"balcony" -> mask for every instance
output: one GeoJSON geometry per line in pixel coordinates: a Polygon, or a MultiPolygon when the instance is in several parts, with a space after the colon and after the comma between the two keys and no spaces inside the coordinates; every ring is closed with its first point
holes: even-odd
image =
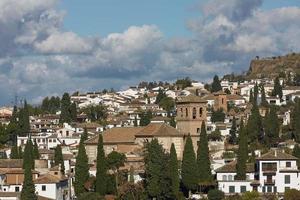
{"type": "Polygon", "coordinates": [[[264,180],[264,185],[275,185],[275,180],[264,180]]]}

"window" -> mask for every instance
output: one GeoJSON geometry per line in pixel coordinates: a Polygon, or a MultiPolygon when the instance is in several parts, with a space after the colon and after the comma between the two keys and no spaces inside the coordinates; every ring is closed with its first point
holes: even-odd
{"type": "Polygon", "coordinates": [[[17,185],[15,188],[15,192],[19,192],[20,190],[20,189],[17,185]]]}
{"type": "Polygon", "coordinates": [[[199,111],[199,116],[202,117],[203,112],[203,108],[200,108],[199,111]]]}
{"type": "Polygon", "coordinates": [[[272,186],[267,186],[267,192],[270,193],[272,192],[272,186]]]}
{"type": "Polygon", "coordinates": [[[235,186],[229,186],[229,193],[235,193],[235,186]]]}
{"type": "Polygon", "coordinates": [[[193,119],[196,119],[196,108],[193,108],[193,119]]]}
{"type": "Polygon", "coordinates": [[[49,143],[53,142],[52,141],[52,139],[49,139],[49,143]]]}
{"type": "Polygon", "coordinates": [[[241,186],[240,189],[241,194],[242,193],[246,192],[246,186],[241,186]]]}
{"type": "Polygon", "coordinates": [[[224,104],[224,98],[222,98],[222,104],[224,104]]]}
{"type": "Polygon", "coordinates": [[[228,180],[231,181],[233,180],[233,176],[232,175],[228,175],[228,180]]]}
{"type": "Polygon", "coordinates": [[[277,193],[277,188],[278,187],[274,186],[274,193],[277,193]]]}
{"type": "Polygon", "coordinates": [[[186,108],[186,117],[188,117],[188,108],[186,108]]]}
{"type": "Polygon", "coordinates": [[[222,180],[227,181],[227,177],[228,176],[224,175],[222,176],[222,180]]]}
{"type": "Polygon", "coordinates": [[[285,175],[285,184],[290,184],[290,175],[285,175]]]}
{"type": "Polygon", "coordinates": [[[56,142],[56,139],[53,139],[53,142],[56,142]]]}
{"type": "Polygon", "coordinates": [[[46,191],[46,185],[42,185],[42,191],[46,191]]]}
{"type": "Polygon", "coordinates": [[[183,108],[180,109],[181,117],[183,117],[183,108]]]}
{"type": "Polygon", "coordinates": [[[66,131],[66,135],[68,138],[69,134],[69,131],[66,131]]]}
{"type": "Polygon", "coordinates": [[[286,162],[286,167],[289,168],[291,167],[291,162],[286,162]]]}

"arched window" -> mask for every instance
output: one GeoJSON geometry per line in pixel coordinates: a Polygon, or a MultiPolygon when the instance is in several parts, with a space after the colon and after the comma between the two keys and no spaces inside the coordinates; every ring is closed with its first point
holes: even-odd
{"type": "Polygon", "coordinates": [[[188,117],[188,108],[186,108],[186,117],[188,117]]]}
{"type": "Polygon", "coordinates": [[[203,108],[201,107],[199,110],[199,116],[202,117],[203,112],[203,108]]]}
{"type": "Polygon", "coordinates": [[[223,181],[227,181],[227,176],[225,175],[223,175],[222,178],[223,181]]]}
{"type": "Polygon", "coordinates": [[[233,176],[232,175],[228,175],[228,180],[231,181],[233,180],[233,176]]]}
{"type": "Polygon", "coordinates": [[[183,108],[180,109],[181,117],[183,117],[183,108]]]}
{"type": "Polygon", "coordinates": [[[224,98],[222,98],[222,104],[224,104],[224,98]]]}
{"type": "Polygon", "coordinates": [[[193,119],[196,119],[196,108],[193,108],[193,114],[192,117],[193,115],[193,119]]]}

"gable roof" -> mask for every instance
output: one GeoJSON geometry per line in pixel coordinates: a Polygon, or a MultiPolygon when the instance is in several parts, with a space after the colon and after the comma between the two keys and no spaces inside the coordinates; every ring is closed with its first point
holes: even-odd
{"type": "Polygon", "coordinates": [[[60,183],[58,182],[68,179],[65,176],[61,177],[59,177],[54,175],[48,174],[44,174],[46,175],[43,175],[34,180],[34,183],[37,184],[45,184],[56,183],[60,183]]]}
{"type": "MultiPolygon", "coordinates": [[[[102,133],[104,143],[134,143],[136,133],[137,133],[143,129],[143,127],[120,127],[118,128],[117,127],[109,129],[102,133]]],[[[85,141],[85,144],[98,144],[99,135],[96,135],[96,136],[92,138],[85,141]]]]}
{"type": "Polygon", "coordinates": [[[136,137],[153,136],[151,137],[158,136],[180,136],[184,135],[175,128],[166,124],[167,123],[151,123],[148,125],[135,135],[136,137]]]}
{"type": "Polygon", "coordinates": [[[267,153],[262,155],[261,157],[257,158],[257,160],[296,160],[299,159],[289,154],[279,151],[275,150],[272,150],[267,153]]]}
{"type": "Polygon", "coordinates": [[[187,96],[178,97],[177,103],[207,103],[207,101],[200,97],[192,94],[191,94],[187,96]]]}
{"type": "MultiPolygon", "coordinates": [[[[236,173],[236,167],[237,161],[235,160],[215,170],[216,173],[236,173]]],[[[247,163],[246,166],[246,172],[248,173],[255,172],[254,163],[247,163]]]]}

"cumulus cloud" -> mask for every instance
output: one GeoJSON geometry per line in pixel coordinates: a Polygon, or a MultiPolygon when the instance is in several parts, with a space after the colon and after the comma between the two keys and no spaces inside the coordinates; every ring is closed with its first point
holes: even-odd
{"type": "Polygon", "coordinates": [[[91,37],[84,37],[63,29],[63,20],[66,13],[56,8],[57,0],[1,0],[0,5],[0,58],[0,92],[5,94],[0,103],[8,103],[17,94],[37,103],[44,95],[58,95],[66,91],[72,92],[76,90],[85,91],[114,87],[118,88],[125,87],[143,80],[160,80],[171,81],[178,78],[188,76],[195,79],[205,81],[211,78],[215,74],[221,74],[246,70],[249,64],[250,59],[256,55],[267,56],[287,53],[291,50],[300,51],[300,9],[296,7],[290,7],[268,10],[261,10],[262,0],[229,0],[225,2],[221,0],[213,0],[202,6],[201,17],[188,21],[187,26],[193,34],[189,37],[166,38],[157,26],[153,25],[131,26],[120,33],[111,33],[104,37],[95,36],[91,37]]]}

